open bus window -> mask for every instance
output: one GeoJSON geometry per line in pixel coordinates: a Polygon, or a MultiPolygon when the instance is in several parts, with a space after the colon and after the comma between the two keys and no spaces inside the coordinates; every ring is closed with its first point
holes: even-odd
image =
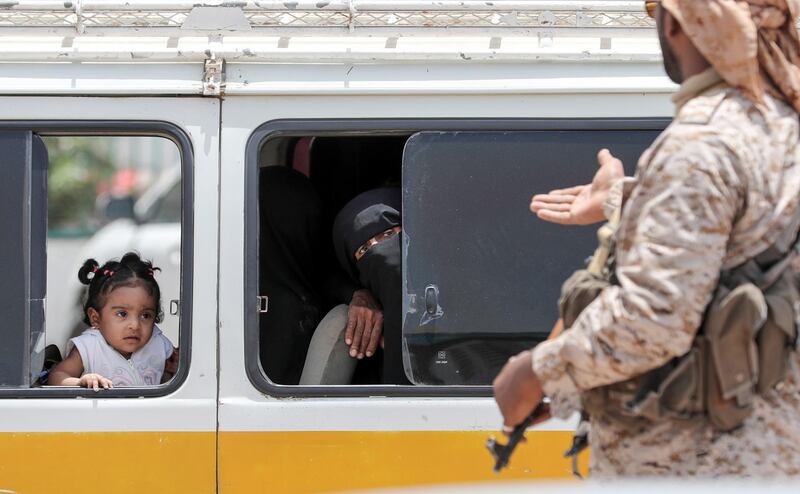
{"type": "MultiPolygon", "coordinates": [[[[533,193],[587,182],[595,172],[597,150],[609,146],[632,174],[639,156],[663,126],[663,121],[541,121],[511,124],[513,131],[486,131],[474,122],[462,126],[479,130],[448,131],[459,125],[426,122],[427,132],[406,121],[398,128],[371,134],[356,124],[358,131],[297,132],[266,139],[259,149],[259,294],[269,300],[269,310],[259,315],[259,365],[272,384],[345,385],[407,384],[430,386],[488,386],[508,357],[545,339],[557,318],[557,300],[562,282],[585,262],[596,246],[596,227],[567,227],[544,223],[528,211],[533,193]],[[396,324],[400,329],[400,337],[384,334],[384,349],[400,350],[402,382],[388,379],[380,357],[352,362],[342,331],[325,331],[324,339],[319,334],[320,322],[329,317],[346,326],[348,316],[347,296],[364,287],[364,279],[346,275],[330,244],[333,220],[352,199],[367,191],[399,185],[401,196],[401,263],[396,295],[400,311],[383,325],[396,324]],[[304,256],[317,262],[309,271],[321,275],[307,283],[313,287],[314,308],[294,316],[269,282],[268,264],[283,262],[270,238],[269,211],[300,210],[289,198],[281,205],[268,203],[270,167],[283,168],[306,184],[318,217],[322,251],[304,256]],[[331,380],[317,374],[315,380],[304,380],[303,371],[313,366],[335,366],[331,380]],[[314,343],[318,336],[328,342],[325,352],[319,352],[314,343]],[[330,290],[332,281],[345,295],[330,290]],[[279,323],[267,323],[269,318],[286,319],[279,323]]],[[[290,393],[273,387],[273,392],[290,393]]]]}
{"type": "MultiPolygon", "coordinates": [[[[348,306],[359,300],[366,288],[336,258],[332,235],[334,220],[345,205],[361,192],[380,187],[396,187],[399,204],[400,164],[405,137],[380,136],[368,137],[340,137],[306,136],[299,138],[279,138],[265,141],[260,152],[259,185],[259,294],[268,298],[271,309],[259,315],[259,364],[269,379],[276,384],[377,384],[382,382],[383,348],[373,357],[354,359],[349,356],[343,333],[348,320],[348,306]]],[[[398,324],[395,345],[399,349],[400,337],[398,324]]],[[[399,308],[400,287],[398,282],[396,296],[399,308]]]]}
{"type": "MultiPolygon", "coordinates": [[[[0,386],[22,388],[46,384],[48,372],[69,354],[71,340],[87,331],[83,310],[87,287],[78,281],[78,270],[86,259],[92,258],[102,264],[109,260],[118,260],[127,252],[135,252],[158,268],[153,277],[160,287],[163,320],[155,324],[174,347],[179,347],[180,314],[169,309],[180,301],[182,216],[182,154],[175,142],[164,137],[89,135],[39,135],[35,130],[0,132],[2,151],[12,158],[4,160],[3,205],[0,221],[12,242],[4,242],[4,258],[16,259],[16,265],[2,287],[5,303],[0,310],[8,324],[4,326],[0,386]]],[[[161,383],[151,375],[144,377],[137,374],[116,385],[140,386],[161,383]]]]}

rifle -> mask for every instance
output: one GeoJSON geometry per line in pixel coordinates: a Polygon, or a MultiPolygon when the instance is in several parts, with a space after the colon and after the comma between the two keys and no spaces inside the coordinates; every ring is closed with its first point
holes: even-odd
{"type": "Polygon", "coordinates": [[[510,458],[517,445],[524,436],[525,430],[533,424],[542,416],[549,413],[549,404],[543,400],[537,406],[531,414],[521,423],[515,426],[509,437],[508,441],[505,445],[498,443],[495,437],[490,437],[485,444],[487,448],[495,460],[494,472],[498,473],[507,466],[510,458]]]}
{"type": "MultiPolygon", "coordinates": [[[[516,426],[511,433],[508,441],[505,445],[498,443],[494,437],[490,437],[486,442],[486,446],[495,460],[494,472],[498,473],[507,466],[511,455],[519,442],[524,436],[525,430],[538,420],[540,417],[549,412],[549,404],[543,400],[537,406],[531,414],[521,423],[516,426]]],[[[553,326],[547,340],[555,338],[564,330],[563,321],[560,317],[553,326]]]]}

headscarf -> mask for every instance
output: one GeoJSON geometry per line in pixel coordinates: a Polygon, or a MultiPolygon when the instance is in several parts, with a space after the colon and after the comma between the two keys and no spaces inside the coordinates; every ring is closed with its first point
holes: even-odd
{"type": "Polygon", "coordinates": [[[383,352],[383,372],[382,381],[387,384],[410,384],[404,371],[402,344],[402,254],[401,235],[395,235],[372,246],[357,262],[354,256],[357,249],[372,237],[388,229],[401,225],[401,192],[399,188],[381,188],[365,192],[350,201],[336,217],[333,230],[334,246],[337,258],[344,269],[365,288],[369,289],[381,304],[383,311],[383,333],[385,340],[383,352]]]}
{"type": "Polygon", "coordinates": [[[316,264],[322,244],[322,208],[320,199],[310,181],[298,171],[285,167],[271,166],[263,168],[260,174],[260,191],[261,201],[260,220],[261,236],[260,240],[261,270],[262,282],[267,285],[289,291],[303,301],[309,302],[313,297],[315,281],[319,276],[316,264]]]}
{"type": "Polygon", "coordinates": [[[387,187],[370,190],[357,196],[344,206],[335,219],[333,229],[333,237],[334,247],[337,259],[344,270],[355,280],[360,279],[354,255],[357,249],[371,238],[388,229],[401,225],[401,192],[399,188],[391,188],[387,187]]]}
{"type": "Polygon", "coordinates": [[[269,310],[260,316],[260,358],[263,369],[271,380],[280,384],[298,384],[311,337],[320,319],[319,298],[316,293],[320,270],[317,263],[321,262],[321,249],[323,245],[322,214],[321,202],[313,186],[305,176],[293,169],[277,166],[263,167],[260,173],[259,264],[260,294],[269,297],[269,310]]]}
{"type": "Polygon", "coordinates": [[[738,88],[748,97],[757,102],[763,102],[763,96],[765,92],[784,100],[800,113],[800,42],[795,24],[798,8],[795,0],[662,0],[662,6],[674,16],[695,46],[727,83],[738,88]]]}

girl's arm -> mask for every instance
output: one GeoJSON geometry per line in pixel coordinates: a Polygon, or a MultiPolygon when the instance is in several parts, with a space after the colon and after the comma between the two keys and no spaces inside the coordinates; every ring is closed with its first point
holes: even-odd
{"type": "Polygon", "coordinates": [[[172,354],[166,359],[165,363],[165,367],[164,371],[162,375],[161,384],[168,382],[174,376],[177,371],[179,360],[179,353],[178,348],[174,348],[172,354]]]}
{"type": "Polygon", "coordinates": [[[98,391],[100,387],[107,389],[113,387],[112,382],[108,379],[98,374],[87,374],[82,376],[84,369],[81,357],[76,348],[73,348],[65,359],[54,367],[48,378],[48,385],[77,386],[90,387],[98,391]]]}
{"type": "Polygon", "coordinates": [[[80,377],[84,369],[81,357],[76,348],[73,348],[65,359],[56,365],[51,371],[48,377],[47,385],[78,386],[80,381],[80,377]]]}

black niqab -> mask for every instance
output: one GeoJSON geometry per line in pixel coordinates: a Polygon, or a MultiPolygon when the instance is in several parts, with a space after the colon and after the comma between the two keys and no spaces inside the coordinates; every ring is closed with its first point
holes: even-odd
{"type": "Polygon", "coordinates": [[[383,330],[385,344],[383,354],[383,382],[391,384],[409,384],[404,371],[402,355],[402,235],[395,235],[374,245],[357,261],[354,255],[357,249],[375,235],[397,226],[401,226],[401,193],[399,188],[383,188],[366,192],[358,196],[345,206],[335,220],[333,236],[337,258],[344,269],[365,288],[369,289],[382,306],[384,315],[383,330]]]}
{"type": "Polygon", "coordinates": [[[335,219],[333,229],[333,239],[336,256],[339,263],[354,281],[360,279],[354,255],[357,249],[371,238],[380,233],[393,227],[401,225],[401,192],[399,188],[391,188],[387,187],[367,191],[357,196],[344,206],[335,219]]]}
{"type": "Polygon", "coordinates": [[[262,366],[270,380],[282,384],[298,384],[311,337],[320,319],[319,297],[316,292],[320,270],[316,263],[321,260],[320,249],[323,244],[321,202],[312,184],[303,174],[290,168],[273,166],[264,168],[260,173],[259,266],[260,295],[269,297],[269,310],[260,317],[260,354],[262,366]]]}

